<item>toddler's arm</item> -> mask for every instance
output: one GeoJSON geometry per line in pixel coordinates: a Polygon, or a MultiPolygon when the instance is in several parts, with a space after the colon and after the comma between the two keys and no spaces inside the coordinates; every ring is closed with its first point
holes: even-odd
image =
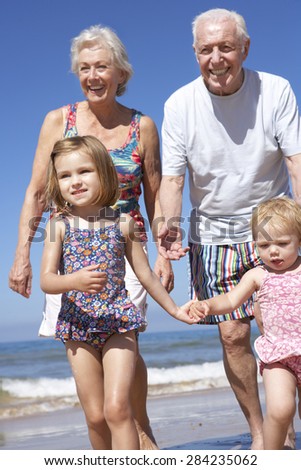
{"type": "Polygon", "coordinates": [[[245,273],[238,284],[230,291],[228,293],[219,295],[203,301],[195,301],[190,308],[190,313],[198,316],[203,319],[208,315],[222,315],[228,313],[230,313],[242,305],[259,287],[264,274],[263,270],[258,267],[251,269],[245,273]]]}

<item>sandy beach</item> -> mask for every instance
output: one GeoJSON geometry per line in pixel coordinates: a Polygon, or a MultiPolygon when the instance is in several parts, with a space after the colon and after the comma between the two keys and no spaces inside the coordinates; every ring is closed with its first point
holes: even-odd
{"type": "MultiPolygon", "coordinates": [[[[150,398],[148,402],[148,408],[153,430],[156,437],[159,448],[163,450],[246,450],[250,448],[250,438],[246,422],[237,404],[232,392],[228,387],[223,389],[213,389],[183,394],[150,398]]],[[[0,449],[7,450],[90,450],[84,418],[82,411],[80,407],[26,417],[0,421],[0,449]]],[[[296,416],[295,425],[297,433],[297,449],[301,449],[301,421],[296,416]]],[[[263,401],[261,385],[260,390],[262,402],[263,401]]]]}

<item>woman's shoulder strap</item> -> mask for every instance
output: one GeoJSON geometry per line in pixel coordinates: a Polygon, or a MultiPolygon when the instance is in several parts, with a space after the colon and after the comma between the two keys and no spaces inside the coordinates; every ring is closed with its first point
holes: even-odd
{"type": "Polygon", "coordinates": [[[135,133],[136,135],[137,140],[140,140],[140,125],[141,117],[143,116],[142,112],[138,111],[139,110],[132,109],[131,131],[131,134],[135,133]]]}
{"type": "Polygon", "coordinates": [[[66,107],[66,119],[65,126],[64,137],[71,137],[75,135],[77,135],[76,124],[76,119],[78,104],[78,102],[74,104],[68,104],[66,107]]]}

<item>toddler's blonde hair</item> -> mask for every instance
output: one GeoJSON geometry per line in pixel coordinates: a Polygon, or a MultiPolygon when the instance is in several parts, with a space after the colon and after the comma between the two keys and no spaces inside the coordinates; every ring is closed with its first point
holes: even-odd
{"type": "Polygon", "coordinates": [[[255,241],[258,239],[259,232],[264,232],[267,224],[277,231],[281,231],[285,230],[290,233],[296,233],[299,239],[301,240],[301,209],[295,201],[286,196],[271,199],[259,204],[253,211],[251,222],[252,234],[255,241]]]}

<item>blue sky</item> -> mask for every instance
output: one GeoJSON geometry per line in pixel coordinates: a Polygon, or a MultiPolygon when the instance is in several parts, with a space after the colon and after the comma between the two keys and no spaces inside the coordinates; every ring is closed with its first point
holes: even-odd
{"type": "MultiPolygon", "coordinates": [[[[17,237],[18,221],[25,191],[30,178],[32,162],[40,127],[46,113],[50,110],[83,99],[76,77],[70,71],[69,56],[70,40],[83,29],[94,24],[103,24],[113,28],[125,44],[135,73],[129,84],[128,92],[119,100],[124,104],[139,109],[153,118],[160,130],[162,120],[164,102],[173,91],[197,77],[199,72],[192,49],[191,22],[197,14],[210,8],[222,7],[238,11],[245,17],[251,39],[251,48],[245,66],[283,76],[291,82],[300,107],[301,101],[300,20],[301,14],[301,0],[201,0],[154,0],[150,1],[136,0],[129,2],[122,0],[107,1],[95,0],[53,0],[49,2],[38,0],[17,1],[11,0],[2,10],[0,24],[2,68],[1,79],[1,110],[0,117],[2,141],[1,164],[2,171],[1,206],[3,217],[1,235],[0,293],[2,326],[0,341],[28,339],[35,339],[40,320],[43,302],[43,295],[39,288],[39,269],[42,243],[34,243],[32,250],[32,263],[34,272],[33,293],[29,301],[8,290],[8,273],[13,260],[17,237]]],[[[171,319],[151,301],[148,315],[150,331],[161,329],[170,330],[186,327],[171,319]]],[[[186,260],[174,263],[176,282],[173,297],[179,303],[187,301],[187,284],[186,260]]],[[[183,216],[189,216],[189,201],[186,187],[184,197],[183,216]]],[[[150,262],[153,263],[155,250],[150,246],[150,262]]]]}

